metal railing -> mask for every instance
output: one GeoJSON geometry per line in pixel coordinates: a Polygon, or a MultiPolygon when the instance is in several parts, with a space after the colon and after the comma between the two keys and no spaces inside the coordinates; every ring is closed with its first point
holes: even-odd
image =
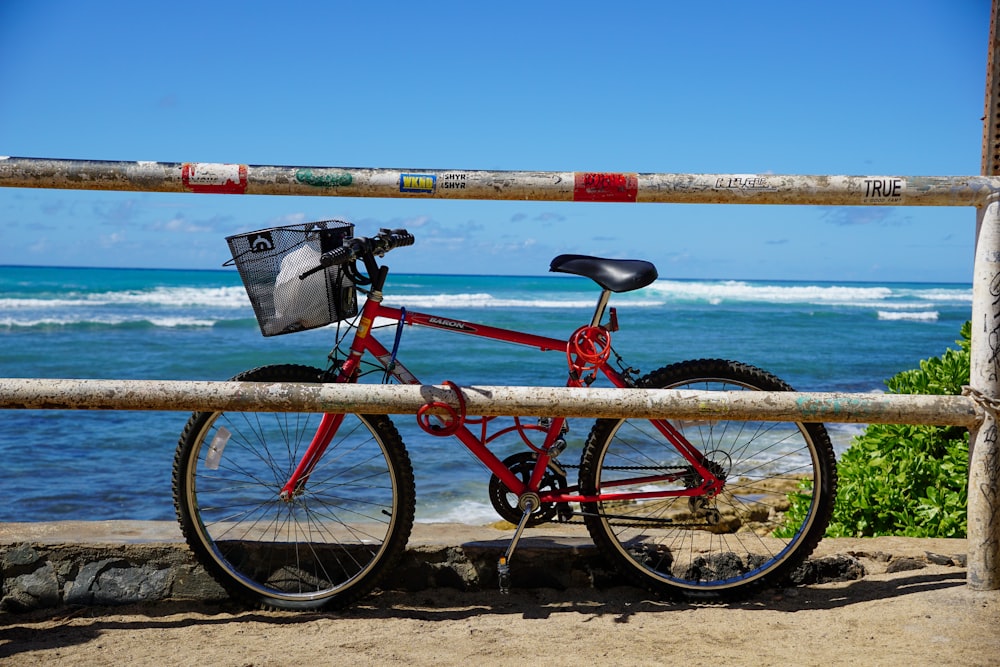
{"type": "MultiPolygon", "coordinates": [[[[975,400],[964,396],[938,396],[882,394],[718,391],[594,388],[486,386],[460,386],[466,414],[477,416],[507,416],[557,414],[565,417],[715,419],[860,423],[899,423],[949,425],[973,428],[983,420],[983,412],[975,400]]],[[[199,411],[274,411],[385,414],[414,414],[428,403],[441,402],[460,408],[455,392],[446,386],[414,385],[319,384],[136,380],[50,379],[0,379],[0,409],[85,409],[199,411]]]]}
{"type": "Polygon", "coordinates": [[[848,176],[749,174],[696,174],[426,170],[418,172],[381,168],[271,166],[239,164],[67,160],[20,157],[0,157],[0,186],[13,187],[191,193],[266,195],[300,195],[360,197],[651,203],[844,205],[849,206],[984,206],[990,197],[1000,193],[1000,179],[984,176],[848,176]]]}
{"type": "MultiPolygon", "coordinates": [[[[466,388],[470,415],[514,415],[552,412],[558,398],[558,413],[573,417],[665,417],[958,425],[971,429],[968,523],[968,584],[978,590],[1000,589],[1000,447],[997,436],[996,406],[1000,406],[1000,302],[996,287],[1000,282],[1000,177],[701,175],[657,174],[602,174],[476,171],[438,171],[415,175],[403,170],[283,167],[1,158],[0,186],[255,194],[305,194],[363,196],[433,196],[443,198],[573,199],[588,201],[630,201],[787,204],[976,206],[979,229],[973,279],[971,395],[950,397],[870,394],[813,394],[770,392],[721,396],[713,392],[673,392],[650,390],[617,390],[612,397],[600,389],[505,387],[466,388]],[[442,187],[449,182],[466,183],[466,190],[442,187]]],[[[268,410],[394,413],[414,413],[435,393],[445,392],[433,400],[447,400],[447,390],[439,387],[365,386],[253,386],[249,383],[0,379],[0,408],[199,410],[268,410]]]]}
{"type": "MultiPolygon", "coordinates": [[[[970,429],[970,466],[968,502],[968,586],[978,590],[1000,590],[1000,443],[997,415],[1000,399],[1000,63],[996,24],[998,0],[994,0],[991,21],[984,124],[982,176],[815,176],[759,174],[680,174],[380,169],[332,167],[261,166],[232,164],[93,161],[0,157],[0,186],[229,194],[615,202],[896,206],[968,206],[977,208],[977,234],[973,286],[970,393],[965,397],[863,394],[739,393],[508,387],[463,387],[468,415],[509,415],[557,412],[568,416],[670,417],[960,425],[970,429]]],[[[449,400],[450,390],[442,387],[286,385],[149,381],[0,379],[0,408],[160,410],[276,410],[402,413],[414,412],[430,400],[449,400]]]]}

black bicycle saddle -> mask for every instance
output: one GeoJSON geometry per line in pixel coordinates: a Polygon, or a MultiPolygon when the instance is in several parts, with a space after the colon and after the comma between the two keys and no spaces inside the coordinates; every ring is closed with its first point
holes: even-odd
{"type": "Polygon", "coordinates": [[[550,271],[567,273],[586,277],[592,279],[602,287],[616,293],[631,291],[644,287],[656,280],[658,276],[655,266],[648,261],[638,260],[609,259],[584,255],[564,254],[556,257],[550,262],[550,271]]]}

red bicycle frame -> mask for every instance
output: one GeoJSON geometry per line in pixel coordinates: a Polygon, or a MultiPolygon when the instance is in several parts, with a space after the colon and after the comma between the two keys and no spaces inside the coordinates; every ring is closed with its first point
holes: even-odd
{"type": "MultiPolygon", "coordinates": [[[[544,442],[539,448],[529,444],[538,456],[529,482],[522,482],[486,445],[501,434],[524,428],[516,425],[486,438],[487,418],[468,422],[483,424],[483,436],[478,436],[467,427],[464,418],[447,430],[453,435],[502,482],[508,490],[519,497],[528,492],[536,493],[540,503],[592,503],[602,501],[709,495],[716,495],[724,483],[703,466],[703,455],[666,419],[649,420],[703,478],[703,483],[692,488],[639,492],[582,494],[576,485],[558,490],[539,491],[539,486],[552,456],[550,452],[560,437],[565,418],[555,416],[548,425],[544,442]]],[[[541,351],[567,351],[568,341],[381,305],[381,293],[373,292],[365,302],[348,355],[337,373],[335,382],[356,382],[363,355],[368,353],[402,384],[420,384],[419,380],[372,335],[373,324],[378,317],[413,326],[421,326],[535,348],[541,351]]],[[[298,466],[280,492],[281,497],[287,500],[299,493],[343,421],[343,414],[325,414],[315,435],[298,466]]],[[[663,473],[605,483],[605,487],[678,481],[683,473],[663,473]]],[[[605,358],[594,365],[615,387],[627,387],[631,384],[624,376],[608,364],[605,358]]],[[[566,386],[584,387],[583,381],[571,373],[566,386]]],[[[599,303],[595,322],[601,317],[607,298],[606,294],[599,303]]]]}

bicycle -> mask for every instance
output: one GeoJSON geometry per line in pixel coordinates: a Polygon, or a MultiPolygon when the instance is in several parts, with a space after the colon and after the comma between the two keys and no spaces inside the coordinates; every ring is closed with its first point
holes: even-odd
{"type": "MultiPolygon", "coordinates": [[[[511,585],[510,561],[524,529],[550,522],[583,522],[598,550],[634,583],[662,596],[733,598],[782,580],[814,550],[829,521],[837,484],[834,452],[823,424],[712,420],[598,419],[589,432],[577,467],[560,461],[566,446],[567,419],[556,415],[508,418],[466,416],[459,386],[447,382],[457,400],[432,402],[416,413],[419,426],[432,435],[455,437],[490,470],[489,500],[500,516],[515,525],[513,538],[496,565],[501,591],[511,585]],[[520,440],[524,450],[501,459],[490,448],[501,436],[520,440]],[[566,474],[573,467],[579,471],[575,484],[566,474]]],[[[184,535],[198,561],[234,597],[276,608],[305,609],[347,605],[373,590],[403,554],[414,521],[415,493],[412,464],[398,431],[387,415],[199,412],[191,415],[180,438],[173,469],[174,505],[184,535]]],[[[272,383],[345,383],[376,372],[384,382],[420,383],[398,357],[403,329],[423,326],[567,355],[567,387],[588,387],[601,375],[616,387],[785,391],[792,388],[770,373],[738,361],[706,359],[674,363],[644,375],[621,360],[610,341],[619,324],[609,296],[645,287],[658,277],[654,265],[645,261],[562,254],[551,261],[550,271],[590,278],[601,289],[591,321],[562,340],[383,305],[388,267],[380,260],[391,250],[415,243],[407,230],[382,230],[373,237],[353,237],[353,225],[336,220],[275,228],[227,238],[265,337],[338,322],[336,340],[326,369],[295,365],[267,365],[237,375],[233,380],[272,383]],[[384,346],[372,332],[387,326],[396,328],[391,347],[384,346]],[[356,292],[368,297],[359,309],[356,292]]]]}

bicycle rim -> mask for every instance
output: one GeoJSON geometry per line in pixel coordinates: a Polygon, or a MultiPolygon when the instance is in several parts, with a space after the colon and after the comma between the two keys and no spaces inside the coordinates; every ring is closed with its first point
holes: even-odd
{"type": "MultiPolygon", "coordinates": [[[[402,553],[413,521],[413,473],[397,432],[385,416],[348,415],[303,488],[287,502],[278,496],[308,445],[323,415],[303,413],[200,413],[193,416],[182,441],[175,470],[175,500],[183,531],[198,560],[227,590],[239,597],[279,608],[306,609],[349,602],[373,589],[388,565],[402,553]]],[[[286,367],[278,378],[271,373],[241,379],[287,381],[304,380],[286,367]]]]}
{"type": "MultiPolygon", "coordinates": [[[[684,496],[587,504],[583,509],[592,538],[628,576],[641,585],[666,595],[737,597],[766,582],[776,582],[802,562],[819,541],[830,518],[836,483],[834,453],[823,425],[750,421],[670,421],[673,427],[704,456],[713,474],[725,476],[725,488],[717,496],[684,496]]],[[[585,492],[604,489],[615,492],[683,491],[696,487],[702,478],[650,420],[599,420],[591,434],[581,462],[581,487],[585,492]],[[624,479],[675,473],[675,481],[622,483],[624,479]]],[[[640,386],[700,390],[788,390],[789,386],[766,372],[737,362],[703,360],[676,364],[650,374],[640,382],[640,386]]]]}

